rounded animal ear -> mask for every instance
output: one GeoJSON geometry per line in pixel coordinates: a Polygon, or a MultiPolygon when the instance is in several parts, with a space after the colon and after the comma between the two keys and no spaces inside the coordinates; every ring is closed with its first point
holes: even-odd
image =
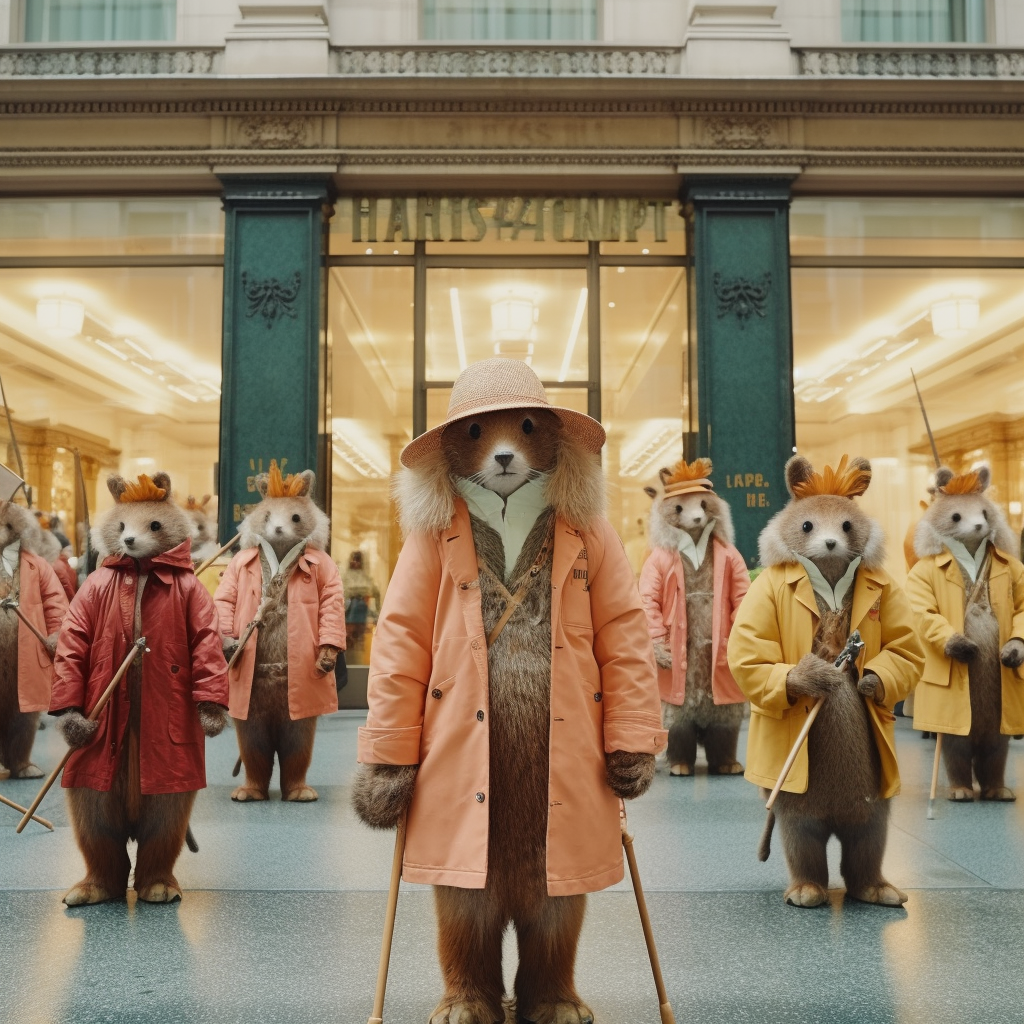
{"type": "Polygon", "coordinates": [[[954,474],[950,468],[943,466],[936,469],[935,480],[935,489],[943,488],[953,478],[954,474]]]}
{"type": "Polygon", "coordinates": [[[659,471],[659,478],[662,484],[666,484],[667,480],[671,475],[671,470],[666,467],[662,467],[659,471]]]}
{"type": "Polygon", "coordinates": [[[866,492],[870,484],[872,476],[872,468],[869,460],[863,457],[856,456],[850,459],[849,468],[858,470],[863,474],[860,484],[852,491],[851,496],[859,496],[866,492]]]}
{"type": "Polygon", "coordinates": [[[119,501],[122,495],[127,488],[127,484],[123,477],[119,475],[110,475],[107,479],[107,487],[115,501],[119,501]]]}
{"type": "Polygon", "coordinates": [[[159,470],[151,478],[155,486],[164,490],[165,494],[162,500],[167,501],[171,500],[171,483],[169,475],[165,472],[159,470]]]}
{"type": "Polygon", "coordinates": [[[796,455],[788,460],[785,467],[785,478],[787,489],[792,497],[794,495],[794,488],[806,481],[813,475],[813,468],[809,460],[802,456],[796,455]]]}
{"type": "Polygon", "coordinates": [[[654,487],[649,486],[645,486],[643,489],[645,494],[646,494],[652,499],[656,499],[658,492],[654,487]]]}
{"type": "Polygon", "coordinates": [[[201,508],[205,509],[210,502],[212,496],[209,494],[204,494],[201,500],[200,505],[201,508]]]}
{"type": "Polygon", "coordinates": [[[303,482],[303,487],[298,493],[299,497],[311,496],[314,490],[316,480],[314,471],[310,470],[303,470],[298,476],[303,482]]]}
{"type": "Polygon", "coordinates": [[[986,464],[977,469],[981,492],[983,492],[990,486],[991,480],[991,473],[990,469],[986,464]]]}
{"type": "Polygon", "coordinates": [[[266,473],[261,473],[255,476],[254,483],[255,487],[262,499],[267,497],[269,482],[269,475],[266,473]]]}

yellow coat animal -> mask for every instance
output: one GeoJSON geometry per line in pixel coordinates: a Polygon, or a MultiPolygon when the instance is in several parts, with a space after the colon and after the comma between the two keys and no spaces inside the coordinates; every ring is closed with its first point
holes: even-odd
{"type": "MultiPolygon", "coordinates": [[[[918,617],[919,634],[925,650],[925,664],[921,682],[915,693],[914,723],[916,729],[966,736],[971,729],[971,708],[967,664],[947,657],[943,649],[953,633],[964,633],[964,586],[962,572],[947,548],[938,554],[922,558],[910,572],[907,583],[907,594],[918,617]]],[[[999,627],[1000,647],[1013,637],[1024,637],[1024,565],[998,548],[993,548],[989,580],[989,600],[999,627]]],[[[1001,669],[1002,689],[1001,734],[1008,735],[1024,733],[1024,682],[1018,670],[1003,665],[1001,669]]]]}
{"type": "MultiPolygon", "coordinates": [[[[819,616],[814,593],[805,569],[795,562],[767,567],[752,584],[737,613],[728,644],[728,665],[752,704],[745,776],[751,782],[772,789],[814,701],[803,696],[790,706],[786,692],[786,677],[803,656],[811,653],[819,616]]],[[[880,798],[886,799],[899,793],[900,783],[895,751],[893,706],[910,692],[919,677],[922,660],[913,614],[906,597],[883,569],[861,569],[857,572],[851,614],[851,631],[859,628],[865,647],[857,666],[861,673],[872,670],[883,682],[885,691],[884,705],[865,701],[881,762],[880,798]]],[[[787,792],[805,793],[808,786],[808,754],[805,742],[782,789],[787,792]]]]}

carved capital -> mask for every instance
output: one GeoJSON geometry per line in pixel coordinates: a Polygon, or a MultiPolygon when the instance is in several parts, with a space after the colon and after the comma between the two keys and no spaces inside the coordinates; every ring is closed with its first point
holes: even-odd
{"type": "Polygon", "coordinates": [[[766,304],[772,281],[771,272],[766,272],[756,280],[740,277],[724,280],[720,272],[715,272],[713,276],[713,285],[718,305],[717,315],[720,320],[730,314],[734,314],[739,322],[740,329],[745,329],[746,323],[753,314],[761,318],[766,318],[766,304]]]}

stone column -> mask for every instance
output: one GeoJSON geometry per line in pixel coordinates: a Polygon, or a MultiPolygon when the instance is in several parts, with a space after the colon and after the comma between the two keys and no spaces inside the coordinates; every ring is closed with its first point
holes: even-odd
{"type": "Polygon", "coordinates": [[[792,348],[788,231],[789,179],[711,178],[688,178],[685,191],[694,261],[692,272],[691,343],[696,343],[696,394],[689,397],[697,406],[696,454],[712,457],[716,489],[731,505],[738,547],[751,567],[757,564],[757,539],[766,522],[786,502],[783,468],[795,445],[792,379],[792,348]]]}
{"type": "Polygon", "coordinates": [[[325,227],[331,211],[328,179],[224,177],[225,232],[223,358],[219,484],[219,529],[222,540],[232,537],[249,506],[259,500],[253,481],[276,458],[284,473],[316,469],[318,500],[327,509],[332,467],[318,442],[325,417],[325,289],[324,281],[325,227]]]}

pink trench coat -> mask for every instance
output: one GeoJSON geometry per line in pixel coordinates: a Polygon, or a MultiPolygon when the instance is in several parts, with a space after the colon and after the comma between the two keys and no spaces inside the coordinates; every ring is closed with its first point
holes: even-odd
{"type": "MultiPolygon", "coordinates": [[[[663,640],[668,634],[672,659],[672,668],[658,670],[661,699],[669,704],[682,705],[685,697],[687,662],[687,629],[684,572],[680,554],[660,547],[652,551],[642,569],[640,580],[640,592],[647,618],[651,640],[663,640]]],[[[732,624],[740,604],[750,585],[750,577],[742,556],[737,549],[714,538],[712,542],[714,591],[712,619],[712,692],[714,704],[743,703],[746,699],[736,684],[728,665],[726,648],[732,624]]]]}
{"type": "MultiPolygon", "coordinates": [[[[402,549],[377,625],[369,678],[367,725],[359,731],[359,759],[361,763],[420,764],[409,820],[403,877],[408,881],[482,889],[487,883],[489,766],[488,671],[477,562],[467,507],[460,497],[450,527],[436,535],[413,532],[402,549]]],[[[600,890],[623,878],[618,799],[606,784],[604,754],[616,750],[655,753],[664,748],[653,658],[634,578],[621,543],[608,522],[598,519],[591,531],[579,532],[556,519],[552,572],[552,655],[547,878],[549,895],[568,895],[600,890]]]]}
{"type": "MultiPolygon", "coordinates": [[[[20,553],[20,582],[19,605],[23,614],[45,636],[51,635],[59,629],[68,609],[68,600],[58,577],[48,562],[42,557],[23,550],[20,553]]],[[[49,708],[53,671],[53,665],[47,651],[22,620],[18,619],[18,686],[19,710],[23,713],[45,711],[49,708]]]]}

